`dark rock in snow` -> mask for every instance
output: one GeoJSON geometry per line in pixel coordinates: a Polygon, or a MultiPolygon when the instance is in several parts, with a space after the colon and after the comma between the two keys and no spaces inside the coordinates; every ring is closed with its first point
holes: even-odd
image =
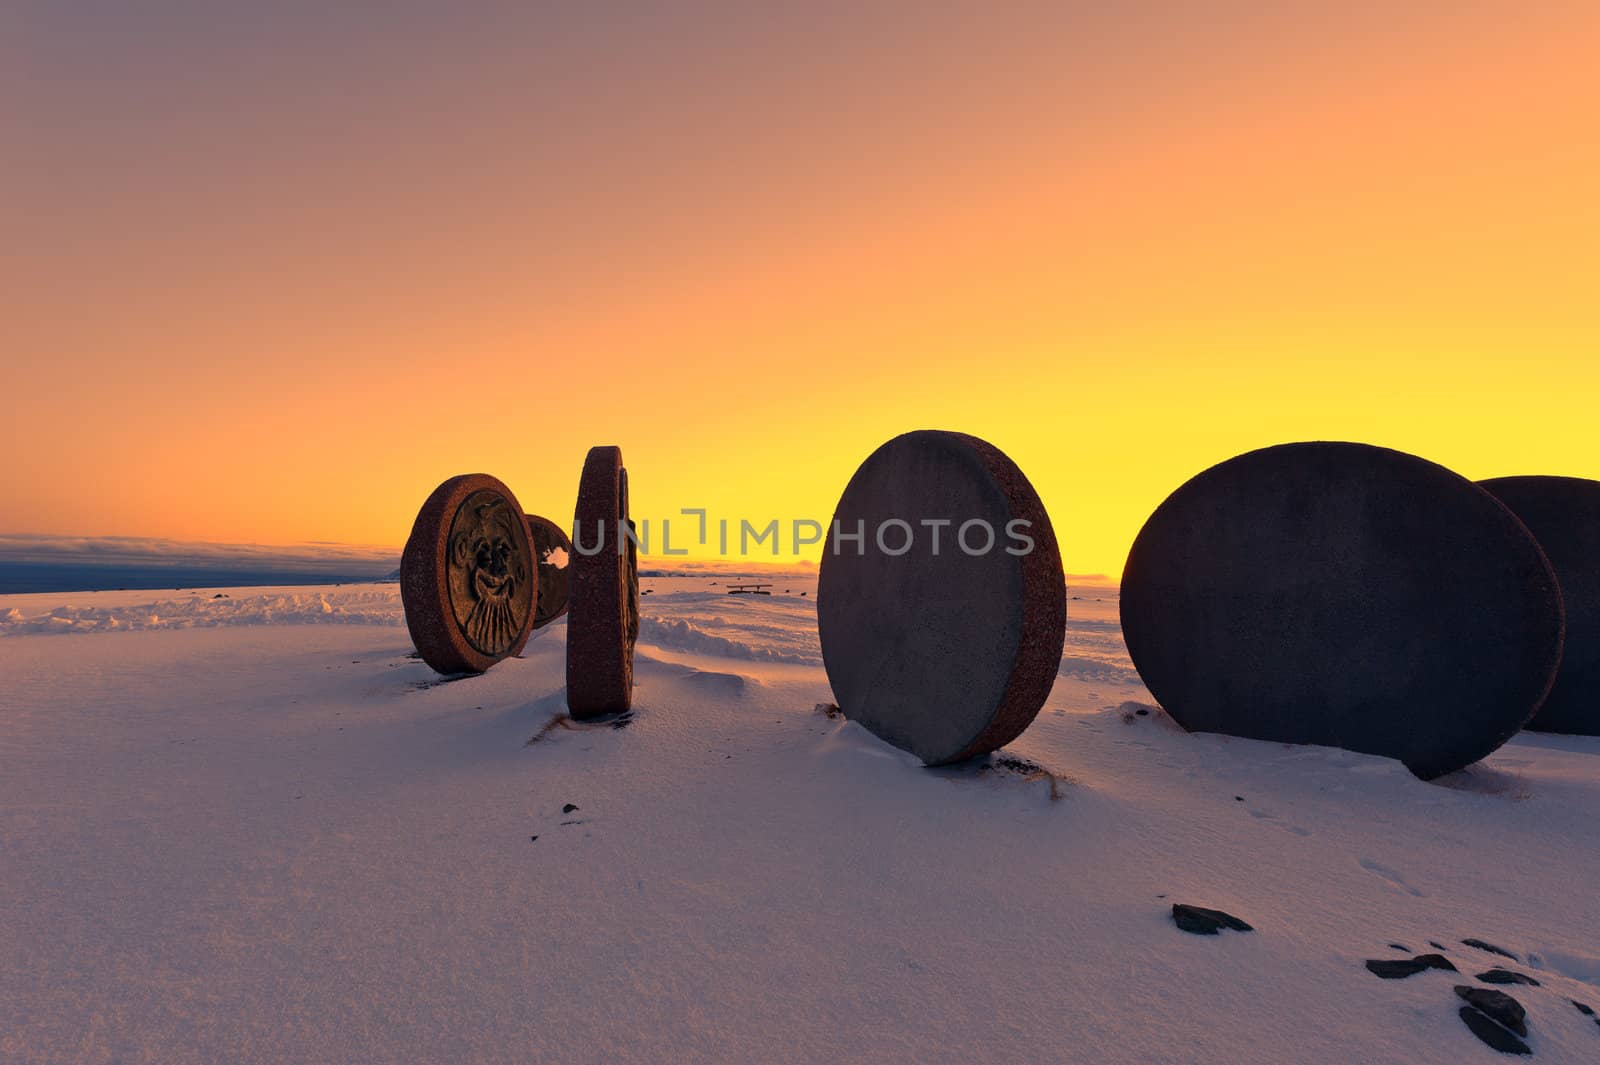
{"type": "Polygon", "coordinates": [[[1411,953],[1410,948],[1404,945],[1396,943],[1390,943],[1389,948],[1406,953],[1411,953]]]}
{"type": "Polygon", "coordinates": [[[563,805],[562,810],[563,813],[571,813],[576,811],[580,808],[574,804],[568,803],[563,805]]]}
{"type": "Polygon", "coordinates": [[[1526,1015],[1525,1009],[1516,999],[1501,991],[1458,984],[1454,989],[1456,994],[1476,1009],[1520,1036],[1527,1036],[1526,1015]]]}
{"type": "Polygon", "coordinates": [[[1476,979],[1484,983],[1500,985],[1511,985],[1518,984],[1532,986],[1541,986],[1539,981],[1527,975],[1498,967],[1476,975],[1476,979]]]}
{"type": "Polygon", "coordinates": [[[1531,1049],[1520,1039],[1471,1006],[1462,1006],[1459,1011],[1459,1015],[1468,1028],[1483,1042],[1492,1048],[1502,1053],[1520,1055],[1531,1055],[1531,1049]]]}
{"type": "Polygon", "coordinates": [[[1368,970],[1381,979],[1403,979],[1430,969],[1435,969],[1454,972],[1458,970],[1449,960],[1438,954],[1423,954],[1410,959],[1391,959],[1369,960],[1365,963],[1368,970]]]}
{"type": "Polygon", "coordinates": [[[1172,916],[1175,923],[1182,930],[1197,935],[1216,935],[1223,928],[1244,932],[1254,931],[1251,925],[1225,912],[1184,904],[1173,904],[1172,909],[1172,916]]]}
{"type": "Polygon", "coordinates": [[[1483,951],[1494,954],[1516,961],[1521,960],[1517,955],[1483,940],[1474,938],[1461,940],[1464,945],[1483,951]]]}
{"type": "Polygon", "coordinates": [[[1579,1012],[1587,1016],[1592,1017],[1596,1017],[1596,1011],[1592,1008],[1583,1003],[1576,1000],[1569,1000],[1579,1012]]]}
{"type": "Polygon", "coordinates": [[[1448,949],[1442,944],[1436,941],[1429,940],[1429,945],[1433,947],[1440,952],[1444,952],[1448,949]]]}

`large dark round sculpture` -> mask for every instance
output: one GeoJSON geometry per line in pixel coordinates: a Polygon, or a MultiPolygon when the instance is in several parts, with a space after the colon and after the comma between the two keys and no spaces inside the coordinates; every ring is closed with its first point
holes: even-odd
{"type": "Polygon", "coordinates": [[[525,515],[537,568],[539,587],[533,629],[539,629],[566,615],[569,603],[569,568],[573,545],[565,531],[555,522],[542,516],[530,514],[525,515]]]}
{"type": "Polygon", "coordinates": [[[1521,476],[1496,479],[1480,482],[1525,522],[1549,558],[1559,582],[1566,611],[1566,640],[1562,663],[1549,697],[1527,727],[1534,730],[1600,736],[1600,482],[1579,478],[1548,476],[1521,476]]]}
{"type": "Polygon", "coordinates": [[[1066,609],[1062,564],[1050,520],[1027,478],[1005,454],[982,440],[959,433],[921,430],[892,439],[864,460],[838,502],[819,569],[818,624],[824,666],[843,715],[933,766],[991,752],[1014,739],[1031,723],[1051,690],[1063,649],[1066,609]]]}
{"type": "Polygon", "coordinates": [[[1203,472],[1174,492],[1145,523],[1128,558],[1121,593],[1122,626],[1130,655],[1151,693],[1184,728],[1287,743],[1324,745],[1394,757],[1425,779],[1460,769],[1492,752],[1531,719],[1549,691],[1562,651],[1563,611],[1554,573],[1539,546],[1519,520],[1489,493],[1442,467],[1407,454],[1357,443],[1288,444],[1245,454],[1203,472]]]}
{"type": "Polygon", "coordinates": [[[486,474],[468,474],[447,479],[424,501],[402,554],[401,591],[407,626],[422,660],[441,673],[479,673],[524,649],[536,609],[538,587],[532,548],[521,507],[505,484],[486,474]]]}
{"type": "Polygon", "coordinates": [[[634,647],[638,633],[639,599],[636,544],[625,533],[633,527],[629,520],[628,479],[619,447],[599,446],[590,449],[581,475],[575,514],[574,547],[569,566],[569,600],[567,660],[567,703],[573,718],[586,718],[625,712],[631,708],[634,647]]]}

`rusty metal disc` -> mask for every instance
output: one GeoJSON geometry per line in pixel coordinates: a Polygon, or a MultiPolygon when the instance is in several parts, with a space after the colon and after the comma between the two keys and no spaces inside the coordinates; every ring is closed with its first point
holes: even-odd
{"type": "Polygon", "coordinates": [[[440,673],[479,673],[521,650],[526,644],[536,610],[538,587],[532,545],[519,503],[504,483],[484,473],[453,476],[438,487],[422,505],[402,555],[401,592],[408,628],[422,659],[440,673]]]}
{"type": "Polygon", "coordinates": [[[533,628],[537,630],[565,615],[569,605],[569,569],[573,546],[567,534],[557,523],[538,515],[525,515],[537,568],[539,586],[533,628]]]}
{"type": "Polygon", "coordinates": [[[1311,442],[1276,446],[1242,455],[1202,472],[1172,493],[1146,522],[1128,557],[1121,590],[1121,618],[1127,650],[1149,690],[1173,718],[1187,729],[1283,743],[1323,745],[1396,758],[1424,779],[1458,770],[1492,752],[1525,725],[1546,698],[1562,655],[1564,615],[1555,576],[1539,545],[1520,521],[1487,491],[1441,466],[1402,452],[1356,443],[1311,442]]]}
{"type": "Polygon", "coordinates": [[[597,446],[590,449],[581,474],[575,514],[573,549],[569,566],[567,673],[567,703],[573,717],[584,718],[624,712],[631,709],[634,647],[638,631],[639,600],[637,572],[637,546],[630,536],[627,475],[618,446],[597,446]]]}
{"type": "Polygon", "coordinates": [[[1551,694],[1527,726],[1528,730],[1585,735],[1600,735],[1600,482],[1582,478],[1555,476],[1516,476],[1479,482],[1519,517],[1544,549],[1560,585],[1566,616],[1566,635],[1562,661],[1551,694]]]}
{"type": "Polygon", "coordinates": [[[824,665],[838,705],[846,717],[933,766],[993,752],[1021,734],[1034,719],[1050,692],[1060,664],[1065,632],[1066,594],[1062,564],[1053,528],[1038,495],[1016,464],[992,444],[962,433],[920,430],[892,439],[864,460],[841,495],[827,538],[819,571],[818,626],[824,665]]]}

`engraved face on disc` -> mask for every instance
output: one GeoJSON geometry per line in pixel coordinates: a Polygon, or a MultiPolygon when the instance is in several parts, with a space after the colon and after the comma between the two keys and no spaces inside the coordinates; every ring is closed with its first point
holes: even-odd
{"type": "Polygon", "coordinates": [[[470,645],[485,656],[497,657],[509,650],[524,632],[533,609],[531,577],[534,571],[526,533],[517,535],[523,519],[520,510],[492,489],[481,489],[467,496],[455,513],[449,536],[448,579],[453,616],[470,645]]]}
{"type": "Polygon", "coordinates": [[[502,482],[484,473],[451,477],[433,491],[421,508],[402,554],[401,591],[408,629],[422,659],[441,674],[482,673],[503,659],[520,653],[528,638],[538,604],[539,580],[531,541],[519,502],[502,482]]]}

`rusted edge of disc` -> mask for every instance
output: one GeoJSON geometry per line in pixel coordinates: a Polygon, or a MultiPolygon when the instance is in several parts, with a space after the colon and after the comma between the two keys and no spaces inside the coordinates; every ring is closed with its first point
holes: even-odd
{"type": "Polygon", "coordinates": [[[1023,596],[1021,637],[1008,682],[988,726],[967,747],[942,764],[953,763],[997,750],[1021,735],[1035,719],[1054,685],[1064,648],[1066,617],[1066,592],[1063,563],[1051,521],[1038,494],[1016,463],[994,445],[968,434],[947,431],[948,436],[961,440],[977,454],[1010,503],[1012,519],[1029,521],[1027,532],[1034,542],[1032,551],[1021,556],[1023,596]]]}
{"type": "Polygon", "coordinates": [[[569,566],[569,590],[567,668],[567,703],[572,716],[581,718],[626,712],[631,708],[633,647],[630,631],[636,632],[636,608],[630,594],[636,557],[629,540],[619,553],[620,527],[627,520],[626,477],[620,447],[597,446],[590,449],[581,474],[574,523],[574,548],[569,566]]]}

